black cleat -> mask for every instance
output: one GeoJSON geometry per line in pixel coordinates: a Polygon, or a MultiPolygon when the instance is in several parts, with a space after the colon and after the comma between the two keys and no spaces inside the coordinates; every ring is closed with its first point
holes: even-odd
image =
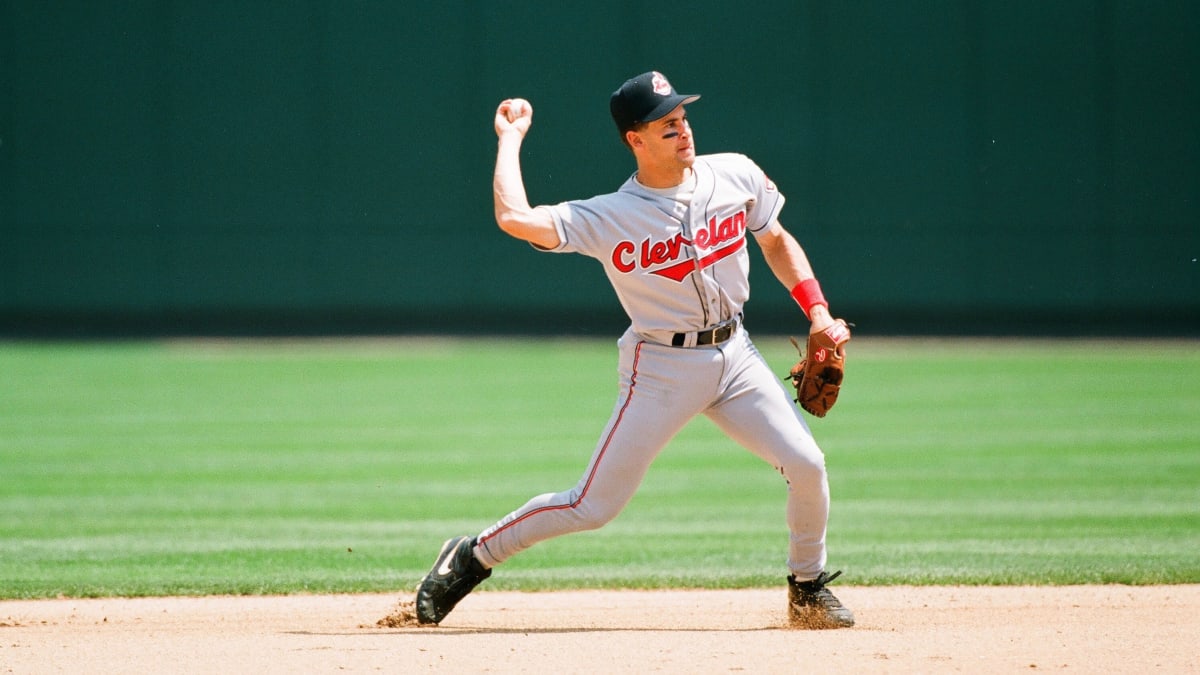
{"type": "Polygon", "coordinates": [[[830,574],[823,571],[816,579],[808,581],[797,581],[794,575],[788,577],[789,593],[789,622],[792,627],[812,629],[829,629],[850,627],[855,624],[853,613],[847,609],[825,586],[840,575],[841,571],[830,574]]]}
{"type": "Polygon", "coordinates": [[[461,599],[480,583],[491,575],[491,570],[484,567],[473,554],[475,539],[464,536],[450,538],[444,544],[432,568],[419,585],[416,598],[417,619],[420,624],[439,624],[461,599]]]}

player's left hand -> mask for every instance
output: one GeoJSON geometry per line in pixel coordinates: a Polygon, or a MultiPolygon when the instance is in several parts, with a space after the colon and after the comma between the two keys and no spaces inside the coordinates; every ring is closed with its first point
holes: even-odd
{"type": "MultiPolygon", "coordinates": [[[[791,370],[789,374],[797,393],[796,401],[804,410],[818,417],[824,417],[836,403],[844,377],[845,361],[845,345],[851,337],[848,325],[844,320],[829,318],[828,322],[819,322],[826,327],[819,329],[815,312],[813,326],[807,341],[806,352],[801,354],[802,358],[791,370]]],[[[799,350],[799,343],[792,337],[792,344],[799,350]]]]}
{"type": "Polygon", "coordinates": [[[810,317],[811,324],[810,329],[810,335],[822,332],[826,330],[835,323],[835,322],[827,307],[823,304],[817,304],[812,307],[810,317]]]}

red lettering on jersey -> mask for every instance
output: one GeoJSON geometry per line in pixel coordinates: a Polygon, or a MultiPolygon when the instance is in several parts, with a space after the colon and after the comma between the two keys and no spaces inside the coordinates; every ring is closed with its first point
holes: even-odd
{"type": "Polygon", "coordinates": [[[695,233],[696,246],[699,251],[714,247],[741,237],[745,230],[745,219],[746,215],[743,210],[736,214],[723,220],[718,223],[715,216],[709,220],[707,229],[702,228],[695,233]]]}
{"type": "Polygon", "coordinates": [[[721,249],[716,250],[700,259],[699,269],[705,268],[726,257],[735,253],[745,247],[745,239],[743,238],[721,249]]]}
{"type": "Polygon", "coordinates": [[[690,273],[696,269],[695,261],[689,260],[666,267],[651,271],[651,273],[678,282],[682,282],[690,273]]]}
{"type": "Polygon", "coordinates": [[[642,249],[641,264],[644,270],[654,265],[666,261],[666,257],[667,246],[665,242],[654,242],[652,245],[648,239],[642,242],[642,249]]]}
{"type": "Polygon", "coordinates": [[[621,241],[614,247],[612,255],[612,262],[615,268],[624,273],[632,272],[636,267],[633,261],[626,262],[623,256],[633,253],[636,249],[635,245],[631,242],[627,241],[621,241]]]}
{"type": "Polygon", "coordinates": [[[746,211],[739,212],[718,222],[716,215],[695,232],[694,241],[687,239],[681,232],[666,240],[656,241],[646,238],[639,245],[627,240],[619,242],[613,248],[611,261],[615,269],[626,274],[640,268],[650,273],[680,282],[694,270],[705,268],[745,247],[746,211]],[[698,261],[688,259],[678,261],[684,254],[683,245],[694,245],[697,251],[702,254],[698,261]],[[674,263],[657,269],[651,269],[669,263],[674,263]]]}

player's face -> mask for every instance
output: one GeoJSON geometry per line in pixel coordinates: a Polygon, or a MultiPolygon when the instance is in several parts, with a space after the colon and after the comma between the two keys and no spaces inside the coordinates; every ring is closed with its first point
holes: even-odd
{"type": "Polygon", "coordinates": [[[682,104],[666,116],[649,124],[643,135],[650,151],[654,158],[665,163],[675,162],[689,167],[695,161],[695,148],[693,134],[682,104]]]}

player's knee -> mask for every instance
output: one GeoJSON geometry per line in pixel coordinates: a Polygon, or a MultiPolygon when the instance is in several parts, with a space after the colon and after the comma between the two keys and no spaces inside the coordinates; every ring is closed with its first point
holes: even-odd
{"type": "Polygon", "coordinates": [[[818,486],[824,483],[827,479],[826,469],[823,455],[808,453],[791,457],[788,462],[784,463],[780,468],[781,472],[792,486],[799,488],[818,486]]]}
{"type": "Polygon", "coordinates": [[[623,504],[616,504],[594,499],[583,499],[578,502],[573,512],[576,517],[577,525],[579,530],[589,530],[598,529],[614,519],[622,511],[623,504]]]}

